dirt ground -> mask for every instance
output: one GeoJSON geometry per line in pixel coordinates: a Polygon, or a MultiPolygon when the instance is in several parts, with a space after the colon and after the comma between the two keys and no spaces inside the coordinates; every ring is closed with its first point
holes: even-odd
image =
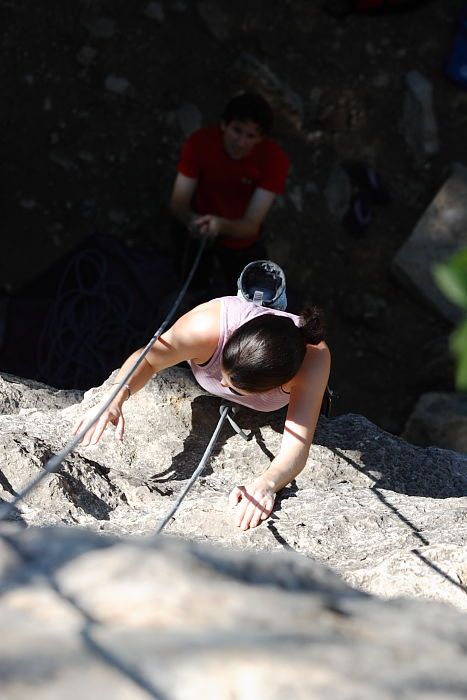
{"type": "Polygon", "coordinates": [[[167,244],[166,203],[175,172],[178,153],[186,132],[200,120],[204,125],[217,121],[225,101],[240,87],[259,87],[255,73],[241,68],[247,54],[270,70],[278,119],[274,135],[291,157],[292,167],[286,195],[277,202],[267,221],[269,250],[303,298],[321,304],[327,312],[333,361],[332,383],[339,395],[335,413],[359,412],[391,432],[399,433],[418,396],[426,390],[452,388],[445,347],[449,326],[398,282],[391,271],[392,259],[443,182],[452,161],[466,161],[467,93],[446,80],[442,70],[451,46],[455,20],[463,1],[433,0],[408,13],[354,14],[339,20],[322,12],[321,3],[308,0],[272,0],[264,1],[162,0],[158,3],[88,0],[73,3],[0,0],[0,15],[3,31],[3,59],[0,65],[2,100],[0,139],[3,169],[1,287],[11,297],[94,232],[111,234],[135,248],[163,251],[167,244]],[[353,237],[329,212],[324,193],[334,164],[350,158],[373,164],[392,195],[390,206],[375,208],[365,237],[353,237]],[[421,165],[408,150],[400,127],[407,72],[417,70],[431,82],[440,141],[440,152],[421,165]]]}

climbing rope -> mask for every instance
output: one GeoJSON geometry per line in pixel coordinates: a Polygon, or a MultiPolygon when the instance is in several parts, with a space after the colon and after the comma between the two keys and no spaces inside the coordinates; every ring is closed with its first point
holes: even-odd
{"type": "Polygon", "coordinates": [[[205,467],[229,410],[229,406],[223,404],[220,411],[221,415],[201,460],[198,466],[187,484],[176,500],[173,506],[170,510],[160,521],[155,531],[156,535],[160,534],[164,528],[174,515],[184,499],[205,467]]]}
{"type": "Polygon", "coordinates": [[[156,535],[160,534],[164,528],[175,514],[184,499],[204,469],[210,456],[225,419],[227,418],[233,429],[247,441],[251,439],[252,434],[247,434],[236,424],[231,415],[232,406],[224,403],[220,405],[220,412],[221,416],[209,442],[198,466],[184,489],[178,497],[170,511],[161,519],[155,531],[156,535]]]}
{"type": "MultiPolygon", "coordinates": [[[[120,381],[116,383],[115,387],[94,417],[86,423],[79,433],[67,443],[62,450],[47,461],[42,471],[11,501],[0,505],[0,521],[6,519],[22,500],[50,474],[58,472],[64,459],[71,453],[87,433],[97,422],[119,392],[128,382],[149,351],[168,325],[186,292],[201,258],[207,240],[203,238],[200,242],[197,254],[186,280],[164,321],[142,351],[140,355],[120,381]]],[[[243,439],[248,440],[252,438],[252,433],[246,434],[236,423],[233,419],[234,406],[222,403],[220,409],[221,416],[200,462],[186,486],[179,496],[170,510],[161,520],[156,529],[156,534],[159,534],[173,517],[188,493],[205,467],[226,417],[233,428],[243,439]]],[[[329,415],[332,397],[332,392],[328,386],[326,391],[327,407],[326,415],[329,415]]]]}
{"type": "Polygon", "coordinates": [[[69,441],[65,447],[60,452],[49,459],[44,466],[43,471],[36,477],[11,501],[0,504],[0,522],[7,518],[22,500],[50,474],[58,472],[63,461],[76,447],[83,438],[90,428],[94,426],[105,411],[142,362],[152,346],[162,334],[167,327],[184,296],[192,279],[200,260],[206,244],[206,237],[200,240],[198,251],[190,271],[181,289],[164,321],[142,351],[140,355],[121,380],[115,386],[102,406],[94,417],[86,423],[79,433],[69,441]]]}
{"type": "Polygon", "coordinates": [[[114,367],[118,365],[122,355],[142,333],[135,320],[136,307],[134,289],[128,285],[112,279],[109,262],[105,254],[98,250],[84,250],[73,258],[65,268],[61,280],[38,337],[36,354],[39,377],[57,387],[86,385],[94,377],[105,377],[109,366],[114,367]]]}

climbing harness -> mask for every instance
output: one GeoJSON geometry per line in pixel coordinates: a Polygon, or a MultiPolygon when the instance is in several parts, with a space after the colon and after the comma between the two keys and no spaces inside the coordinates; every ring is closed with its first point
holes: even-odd
{"type": "MultiPolygon", "coordinates": [[[[246,442],[252,439],[253,435],[252,431],[248,434],[243,431],[237,424],[233,419],[233,415],[237,413],[240,407],[238,405],[230,404],[230,411],[226,415],[227,418],[231,426],[237,434],[239,434],[246,442]]],[[[221,409],[225,404],[221,404],[221,409]]]]}

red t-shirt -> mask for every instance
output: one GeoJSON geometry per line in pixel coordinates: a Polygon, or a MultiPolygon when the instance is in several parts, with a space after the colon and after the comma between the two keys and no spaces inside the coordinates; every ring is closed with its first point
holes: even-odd
{"type": "MultiPolygon", "coordinates": [[[[231,158],[224,150],[222,129],[218,126],[200,129],[191,135],[183,146],[178,166],[178,172],[188,177],[198,179],[195,195],[195,208],[199,214],[211,214],[230,219],[242,218],[256,189],[261,188],[277,194],[283,194],[289,167],[289,159],[282,149],[271,139],[266,137],[253,147],[252,151],[244,158],[237,160],[231,158]]],[[[225,236],[221,237],[220,242],[224,247],[237,249],[247,247],[257,240],[260,234],[259,230],[255,238],[241,239],[225,236]]]]}

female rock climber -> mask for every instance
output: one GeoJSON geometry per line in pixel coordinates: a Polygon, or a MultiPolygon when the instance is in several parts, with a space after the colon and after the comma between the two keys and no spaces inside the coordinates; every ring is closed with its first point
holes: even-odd
{"type": "MultiPolygon", "coordinates": [[[[142,362],[99,419],[83,436],[83,446],[96,444],[109,422],[116,427],[116,438],[123,439],[125,425],[123,403],[144,386],[155,373],[184,361],[188,362],[197,381],[208,392],[259,411],[273,411],[288,405],[280,451],[263,473],[247,484],[235,486],[229,497],[230,506],[235,507],[235,524],[243,530],[255,527],[269,516],[273,508],[276,493],[291,482],[305,467],[330,372],[330,352],[323,339],[323,326],[320,312],[314,306],[299,316],[275,309],[257,305],[238,296],[224,296],[199,305],[178,319],[171,328],[156,340],[142,362]]],[[[139,349],[124,362],[115,379],[123,378],[141,354],[139,349]]],[[[94,406],[74,425],[74,435],[91,419],[94,406]]]]}

